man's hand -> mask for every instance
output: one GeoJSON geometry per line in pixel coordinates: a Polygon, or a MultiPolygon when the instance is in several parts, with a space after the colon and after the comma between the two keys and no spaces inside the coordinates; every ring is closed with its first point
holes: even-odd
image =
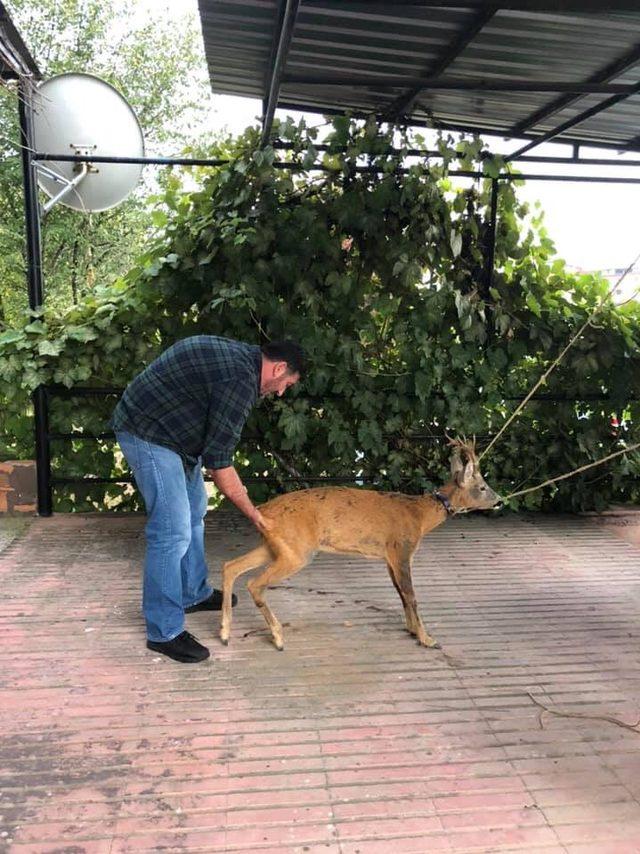
{"type": "Polygon", "coordinates": [[[259,531],[263,531],[267,532],[272,530],[274,526],[274,521],[268,518],[261,514],[259,510],[256,510],[255,516],[251,519],[259,531]]]}
{"type": "Polygon", "coordinates": [[[268,531],[273,527],[273,522],[262,515],[249,498],[248,494],[237,473],[233,467],[228,467],[223,469],[209,470],[210,475],[215,485],[242,513],[254,523],[259,530],[268,531]]]}

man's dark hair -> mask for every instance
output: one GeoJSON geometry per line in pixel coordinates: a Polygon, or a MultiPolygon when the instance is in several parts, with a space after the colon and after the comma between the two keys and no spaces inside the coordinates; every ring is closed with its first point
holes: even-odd
{"type": "Polygon", "coordinates": [[[305,352],[301,346],[295,342],[288,340],[273,342],[267,343],[261,346],[261,350],[264,356],[273,361],[283,361],[287,363],[290,372],[299,374],[301,378],[305,372],[306,364],[306,356],[305,352]]]}

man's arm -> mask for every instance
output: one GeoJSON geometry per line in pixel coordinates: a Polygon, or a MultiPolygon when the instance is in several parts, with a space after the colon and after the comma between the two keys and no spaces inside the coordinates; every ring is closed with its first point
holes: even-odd
{"type": "Polygon", "coordinates": [[[248,518],[259,528],[268,530],[273,524],[262,515],[249,498],[247,491],[234,467],[229,466],[221,469],[208,469],[209,474],[218,490],[227,498],[248,518]]]}

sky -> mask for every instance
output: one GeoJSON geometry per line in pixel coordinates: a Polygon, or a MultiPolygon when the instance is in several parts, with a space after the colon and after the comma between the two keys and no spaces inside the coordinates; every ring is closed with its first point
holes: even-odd
{"type": "MultiPolygon", "coordinates": [[[[640,185],[529,181],[519,192],[530,202],[539,200],[545,213],[546,228],[561,257],[571,266],[586,270],[608,270],[614,268],[626,268],[640,252],[640,185]]],[[[256,122],[261,113],[261,102],[255,99],[213,95],[209,123],[212,133],[225,127],[235,133],[256,122]]],[[[524,172],[540,174],[573,174],[640,178],[640,167],[577,167],[561,165],[528,164],[520,166],[524,172]]],[[[135,0],[142,16],[149,12],[178,19],[185,16],[199,23],[197,0],[135,0]]],[[[571,156],[570,146],[549,143],[538,146],[532,153],[559,156],[571,156]]],[[[518,143],[497,138],[484,138],[495,153],[506,153],[518,149],[518,143]]],[[[580,154],[585,157],[615,157],[616,152],[584,147],[580,154]]],[[[318,123],[322,117],[309,114],[310,123],[318,123]]],[[[276,116],[285,116],[285,112],[277,111],[276,116]]]]}

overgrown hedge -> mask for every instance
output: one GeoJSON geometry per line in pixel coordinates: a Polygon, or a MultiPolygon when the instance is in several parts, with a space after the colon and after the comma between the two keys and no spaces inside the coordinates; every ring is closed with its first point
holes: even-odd
{"type": "MultiPolygon", "coordinates": [[[[441,159],[404,158],[410,140],[399,130],[384,132],[374,123],[334,119],[327,153],[315,150],[315,130],[287,121],[278,128],[300,170],[278,169],[273,148],[259,150],[257,130],[250,129],[228,148],[229,165],[196,172],[198,189],[185,192],[180,172],[174,173],[152,216],[158,234],[125,279],[106,285],[60,318],[44,313],[0,334],[0,389],[5,456],[32,455],[27,393],[39,384],[123,385],[161,350],[180,337],[205,332],[256,342],[288,336],[304,343],[313,364],[305,384],[281,401],[265,401],[252,413],[237,461],[244,476],[276,475],[284,488],[300,487],[290,477],[361,476],[382,488],[431,489],[447,474],[443,431],[486,437],[495,432],[516,404],[510,398],[524,395],[608,290],[600,277],[570,275],[559,260],[538,216],[517,199],[515,182],[501,182],[494,276],[490,288],[482,275],[491,179],[504,164],[483,154],[479,141],[440,140],[441,159]],[[463,188],[448,176],[448,169],[480,166],[488,177],[463,188]],[[326,171],[305,172],[309,165],[322,162],[326,171]]],[[[640,315],[635,302],[616,309],[609,301],[552,377],[544,393],[568,397],[578,402],[533,402],[489,455],[485,466],[488,482],[503,492],[553,476],[618,449],[638,418],[640,315]],[[623,423],[620,431],[611,427],[612,415],[623,423]]],[[[78,442],[55,445],[54,469],[62,474],[111,476],[121,472],[110,442],[84,442],[81,431],[104,431],[113,400],[53,401],[51,430],[77,430],[78,442]]],[[[526,498],[517,506],[560,509],[600,508],[612,500],[638,499],[638,461],[624,458],[526,498]]],[[[60,490],[57,509],[134,505],[136,496],[123,497],[120,486],[60,490]]],[[[257,501],[277,487],[251,486],[257,501]]]]}

